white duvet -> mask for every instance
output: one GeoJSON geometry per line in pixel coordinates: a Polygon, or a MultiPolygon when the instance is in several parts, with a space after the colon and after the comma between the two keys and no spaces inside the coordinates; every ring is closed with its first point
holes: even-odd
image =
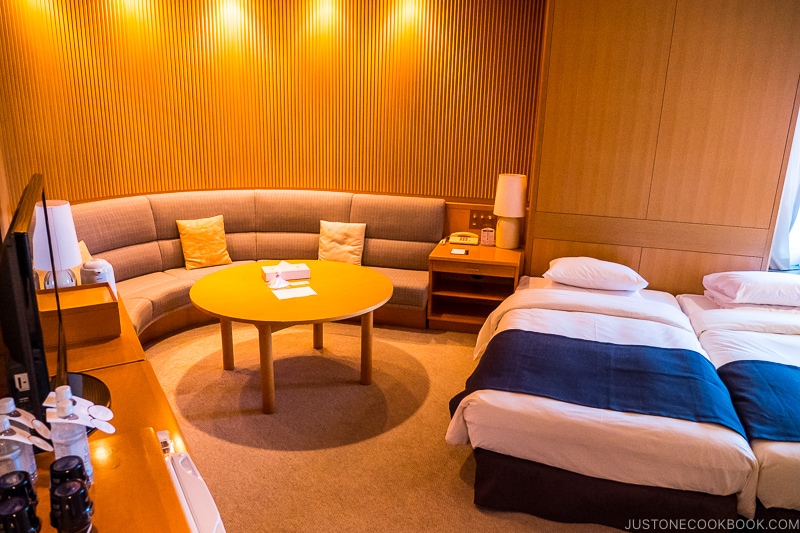
{"type": "MultiPolygon", "coordinates": [[[[452,444],[466,444],[576,472],[584,475],[629,483],[703,492],[718,495],[737,494],[740,514],[751,518],[755,513],[756,460],[745,439],[737,433],[719,425],[591,408],[529,395],[481,389],[463,399],[449,425],[445,440],[452,444]]],[[[621,344],[635,344],[690,349],[704,353],[687,319],[672,296],[654,291],[641,291],[642,296],[626,296],[553,288],[551,283],[541,280],[534,282],[542,287],[517,291],[492,313],[479,334],[475,354],[479,357],[494,334],[507,329],[518,329],[563,335],[582,339],[621,344]]]]}
{"type": "MultiPolygon", "coordinates": [[[[678,297],[681,307],[690,318],[693,326],[712,362],[718,368],[727,363],[740,360],[762,360],[800,367],[800,314],[771,310],[765,311],[755,310],[751,307],[744,309],[722,309],[705,297],[694,295],[683,295],[678,297]]],[[[800,510],[800,443],[779,442],[756,439],[751,444],[759,464],[757,495],[764,506],[800,510]]]]}

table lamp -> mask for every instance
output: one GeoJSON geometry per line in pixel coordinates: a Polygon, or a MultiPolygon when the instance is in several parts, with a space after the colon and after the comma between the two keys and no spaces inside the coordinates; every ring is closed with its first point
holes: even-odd
{"type": "Polygon", "coordinates": [[[496,246],[505,249],[514,249],[518,247],[521,220],[525,215],[525,206],[527,182],[525,175],[515,174],[499,174],[493,213],[498,217],[496,228],[496,246]]]}
{"type": "Polygon", "coordinates": [[[48,271],[45,280],[45,288],[53,288],[55,297],[58,321],[57,371],[51,382],[52,391],[63,385],[69,385],[73,394],[99,405],[110,406],[111,397],[109,389],[102,381],[91,375],[67,371],[67,343],[64,328],[59,288],[65,286],[75,286],[77,281],[70,269],[80,265],[82,261],[69,202],[60,200],[47,201],[43,190],[42,200],[35,205],[36,221],[33,238],[34,258],[34,268],[48,271]]]}
{"type": "Polygon", "coordinates": [[[54,289],[54,277],[59,287],[75,286],[77,282],[75,275],[70,269],[82,265],[82,259],[69,202],[61,200],[49,200],[47,204],[47,217],[49,228],[49,241],[42,202],[36,204],[36,223],[33,236],[34,260],[34,268],[38,270],[47,271],[44,281],[44,289],[54,289]],[[51,262],[49,242],[52,242],[53,261],[51,262]]]}

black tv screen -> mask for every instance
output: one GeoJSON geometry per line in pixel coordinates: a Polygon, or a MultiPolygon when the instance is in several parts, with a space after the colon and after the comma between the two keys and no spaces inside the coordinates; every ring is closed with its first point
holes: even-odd
{"type": "Polygon", "coordinates": [[[44,409],[42,404],[50,390],[46,359],[37,302],[31,251],[32,221],[36,202],[42,198],[43,188],[43,177],[38,174],[32,177],[22,194],[0,251],[0,346],[6,374],[4,382],[7,390],[15,400],[18,407],[30,412],[40,420],[45,421],[44,409]]]}

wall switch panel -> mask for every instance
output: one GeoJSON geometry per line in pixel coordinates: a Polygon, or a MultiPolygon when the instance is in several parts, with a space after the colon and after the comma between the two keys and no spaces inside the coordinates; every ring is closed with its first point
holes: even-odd
{"type": "Polygon", "coordinates": [[[478,230],[489,227],[490,228],[496,228],[496,217],[491,210],[470,210],[469,224],[469,228],[478,230]]]}

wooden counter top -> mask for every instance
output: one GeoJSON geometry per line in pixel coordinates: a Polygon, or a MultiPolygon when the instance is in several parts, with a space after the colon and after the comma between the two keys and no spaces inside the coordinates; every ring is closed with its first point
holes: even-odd
{"type": "MultiPolygon", "coordinates": [[[[100,532],[139,533],[143,531],[157,531],[181,533],[190,531],[155,433],[161,430],[169,430],[177,452],[188,451],[176,419],[153,370],[145,356],[123,304],[120,299],[121,336],[112,340],[68,348],[68,369],[72,372],[85,372],[103,381],[111,392],[111,407],[115,416],[111,422],[118,431],[110,435],[95,430],[89,437],[95,481],[89,492],[95,506],[93,523],[100,532]]],[[[36,485],[39,498],[37,513],[43,524],[42,532],[55,532],[49,521],[49,466],[54,459],[54,453],[37,453],[39,477],[36,485]]],[[[47,352],[48,364],[51,374],[55,373],[55,353],[47,352]]]]}

